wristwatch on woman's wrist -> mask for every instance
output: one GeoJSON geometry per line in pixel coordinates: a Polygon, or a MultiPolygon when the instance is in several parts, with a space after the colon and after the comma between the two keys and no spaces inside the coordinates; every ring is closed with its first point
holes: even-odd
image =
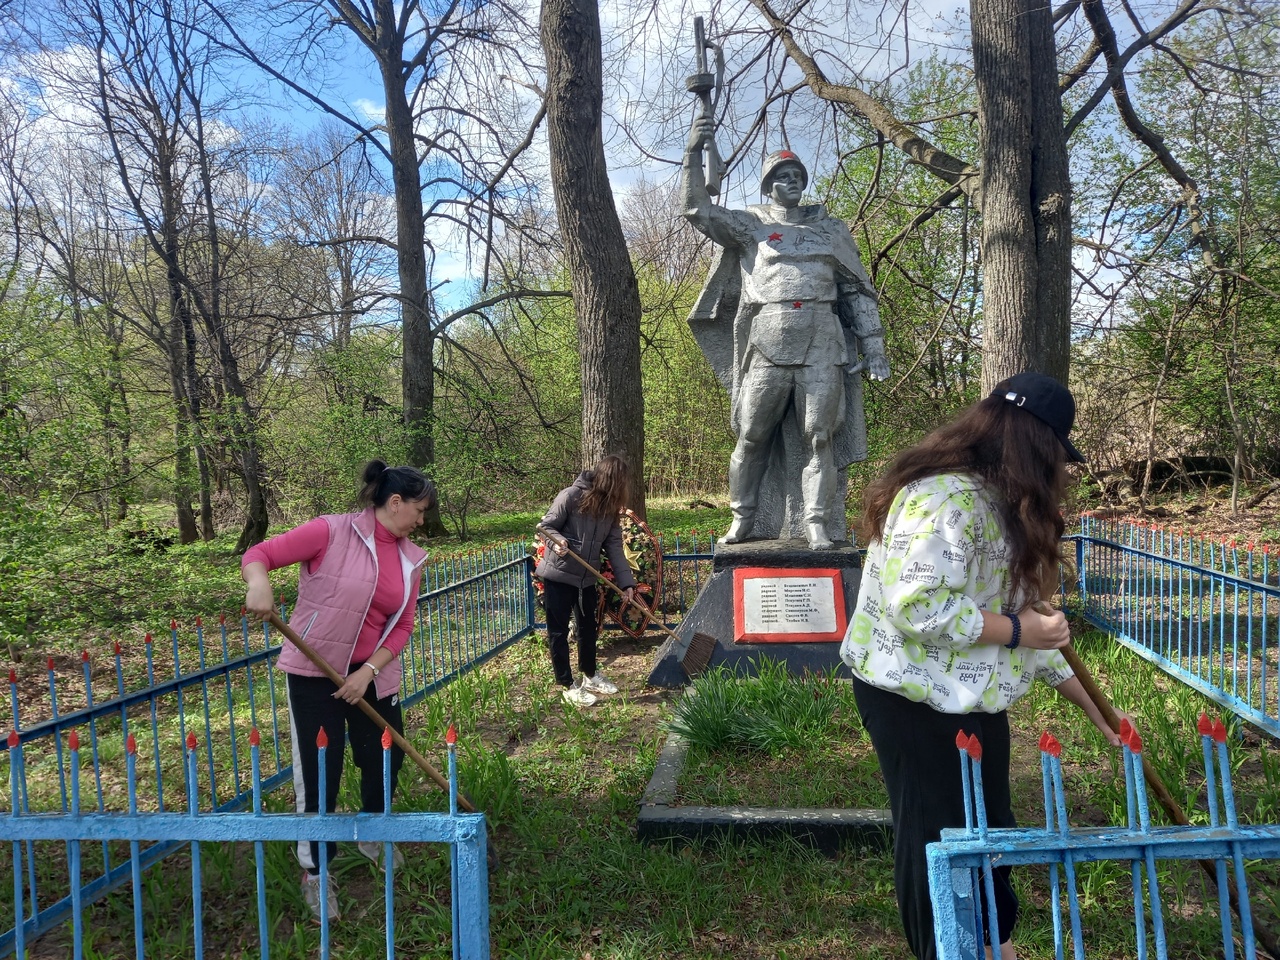
{"type": "Polygon", "coordinates": [[[370,662],[366,662],[363,666],[368,667],[371,671],[375,679],[379,676],[380,672],[379,668],[378,668],[370,662]]]}

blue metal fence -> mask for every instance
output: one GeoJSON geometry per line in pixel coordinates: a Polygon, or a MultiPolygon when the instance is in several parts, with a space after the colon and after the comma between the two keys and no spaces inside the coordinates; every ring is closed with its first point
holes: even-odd
{"type": "MultiPolygon", "coordinates": [[[[253,628],[242,613],[238,624],[221,617],[212,634],[199,617],[187,628],[172,620],[164,652],[149,633],[138,651],[114,643],[109,667],[103,668],[86,649],[72,681],[51,657],[40,679],[20,678],[48,692],[46,698],[34,696],[12,668],[9,675],[12,724],[24,759],[21,789],[9,812],[22,818],[52,812],[69,815],[72,802],[66,741],[72,733],[86,746],[93,782],[85,801],[95,814],[167,814],[188,804],[185,762],[161,749],[163,741],[183,742],[198,730],[202,754],[195,789],[206,810],[221,814],[249,809],[256,791],[266,793],[292,780],[283,678],[274,666],[280,649],[269,627],[253,628]],[[127,796],[103,779],[134,732],[150,745],[130,761],[136,778],[127,796]],[[260,731],[261,748],[250,748],[249,731],[260,731]]],[[[427,566],[417,612],[417,627],[402,653],[402,702],[408,707],[501,652],[539,627],[528,544],[513,544],[427,566]]],[[[183,839],[141,835],[127,858],[109,841],[86,837],[77,884],[39,875],[33,837],[22,838],[14,862],[25,886],[23,922],[0,934],[0,957],[13,952],[21,935],[29,939],[57,926],[112,889],[127,884],[134,873],[185,847],[183,839]]],[[[715,534],[692,533],[658,541],[665,551],[662,619],[674,627],[710,575],[715,534]]]]}
{"type": "MultiPolygon", "coordinates": [[[[14,926],[8,948],[25,958],[29,942],[42,932],[34,902],[36,886],[23,881],[36,870],[32,843],[60,844],[70,889],[71,955],[78,960],[85,955],[86,936],[84,907],[94,891],[83,880],[86,845],[129,844],[121,866],[132,886],[133,954],[139,960],[148,955],[147,931],[178,922],[175,916],[147,916],[141,874],[150,861],[143,850],[179,846],[190,851],[193,950],[197,960],[205,956],[201,844],[251,841],[254,846],[258,951],[267,960],[272,952],[263,843],[267,841],[320,841],[319,912],[321,960],[330,958],[329,869],[324,841],[383,842],[383,906],[386,958],[396,957],[393,840],[397,843],[446,843],[451,851],[452,937],[454,960],[489,960],[489,941],[485,819],[482,814],[458,813],[455,735],[449,730],[449,814],[391,812],[391,737],[383,739],[384,814],[308,814],[263,812],[260,741],[256,728],[249,735],[251,807],[247,810],[220,812],[201,803],[200,748],[194,732],[186,738],[183,781],[168,812],[141,812],[137,802],[137,746],[135,734],[126,735],[124,747],[128,808],[124,813],[83,809],[80,782],[81,757],[78,733],[73,730],[68,738],[69,782],[67,810],[49,813],[30,813],[23,808],[31,778],[26,769],[21,738],[14,732],[9,739],[11,813],[0,819],[0,839],[12,848],[14,913],[29,919],[14,926]]],[[[324,739],[321,730],[319,767],[321,796],[325,788],[324,739]]],[[[52,855],[45,849],[43,867],[52,855]]]]}
{"type": "MultiPolygon", "coordinates": [[[[1088,935],[1082,928],[1076,868],[1081,863],[1106,860],[1129,863],[1136,956],[1144,960],[1151,953],[1160,960],[1182,955],[1170,945],[1165,914],[1166,893],[1161,890],[1157,864],[1161,860],[1211,861],[1224,958],[1257,956],[1244,860],[1280,857],[1280,826],[1241,827],[1237,818],[1224,725],[1202,716],[1200,729],[1206,777],[1210,826],[1152,828],[1138,734],[1124,721],[1124,769],[1127,804],[1127,825],[1098,829],[1072,829],[1067,821],[1059,743],[1047,733],[1041,742],[1045,826],[1041,829],[989,829],[981,789],[981,749],[976,738],[958,739],[965,789],[966,828],[944,830],[942,840],[926,848],[939,960],[981,960],[988,945],[1000,956],[993,923],[987,936],[979,917],[995,915],[993,866],[1047,865],[1050,906],[1057,960],[1063,960],[1069,945],[1074,960],[1086,960],[1088,935]]],[[[1114,910],[1131,909],[1116,902],[1114,910]]]]}
{"type": "MultiPolygon", "coordinates": [[[[260,633],[242,616],[237,628],[221,618],[214,638],[199,617],[186,632],[173,620],[170,625],[171,663],[148,634],[139,653],[114,644],[110,670],[97,669],[88,650],[81,655],[77,683],[60,676],[54,660],[49,659],[42,682],[48,700],[20,696],[16,668],[9,675],[13,724],[28,773],[11,814],[70,813],[71,802],[66,741],[72,733],[88,748],[87,764],[93,779],[85,800],[95,813],[167,813],[187,803],[184,761],[162,750],[163,742],[181,743],[198,730],[203,756],[196,788],[207,809],[221,814],[246,809],[252,801],[249,731],[261,731],[260,789],[269,792],[292,779],[283,676],[274,667],[280,648],[266,624],[260,633]],[[151,743],[135,760],[137,782],[128,797],[105,780],[109,763],[119,757],[128,736],[136,731],[151,743]]],[[[513,544],[475,556],[432,565],[425,573],[416,630],[403,652],[402,702],[409,706],[489,659],[533,630],[531,572],[524,544],[513,544]]],[[[30,938],[69,919],[77,908],[128,882],[136,863],[104,840],[82,859],[78,883],[39,876],[32,839],[24,840],[25,926],[30,938]]],[[[182,847],[178,840],[140,837],[137,862],[143,869],[182,847]]],[[[0,957],[16,949],[16,928],[0,934],[0,957]]]]}
{"type": "Polygon", "coordinates": [[[1233,712],[1275,736],[1280,736],[1280,583],[1280,566],[1267,550],[1255,550],[1252,544],[1218,543],[1160,528],[1102,520],[1085,514],[1075,539],[1080,613],[1093,624],[1114,635],[1121,643],[1233,712]]]}

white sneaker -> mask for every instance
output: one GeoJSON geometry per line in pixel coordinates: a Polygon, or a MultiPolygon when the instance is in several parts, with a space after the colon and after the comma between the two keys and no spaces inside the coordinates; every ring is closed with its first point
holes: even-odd
{"type": "MultiPolygon", "coordinates": [[[[301,888],[304,901],[310,910],[316,922],[320,922],[321,912],[321,878],[319,874],[313,874],[304,870],[302,875],[301,888]]],[[[332,923],[340,918],[336,886],[331,876],[327,885],[327,920],[332,923]]]]}
{"type": "Polygon", "coordinates": [[[583,688],[579,683],[564,690],[562,694],[564,700],[574,705],[581,707],[588,707],[594,705],[597,701],[597,697],[583,688]]]}
{"type": "Polygon", "coordinates": [[[618,687],[602,675],[598,673],[592,676],[583,676],[580,687],[585,691],[598,695],[610,695],[618,693],[618,687]]]}
{"type": "MultiPolygon", "coordinates": [[[[359,841],[357,845],[358,851],[365,857],[382,868],[385,847],[385,843],[373,841],[359,841]]],[[[404,867],[404,857],[398,846],[392,845],[392,864],[394,870],[399,871],[404,867]]]]}

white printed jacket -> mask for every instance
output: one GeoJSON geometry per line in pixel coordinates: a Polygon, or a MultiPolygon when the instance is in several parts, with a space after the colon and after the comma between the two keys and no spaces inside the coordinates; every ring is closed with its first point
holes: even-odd
{"type": "Polygon", "coordinates": [[[1010,594],[1009,554],[996,501],[979,480],[967,474],[941,474],[910,483],[899,492],[890,507],[881,539],[868,546],[856,607],[841,646],[841,657],[862,681],[947,713],[1000,712],[1026,693],[1037,676],[1055,687],[1074,675],[1061,653],[976,643],[983,627],[982,610],[997,613],[1022,609],[1026,601],[1010,594]]]}

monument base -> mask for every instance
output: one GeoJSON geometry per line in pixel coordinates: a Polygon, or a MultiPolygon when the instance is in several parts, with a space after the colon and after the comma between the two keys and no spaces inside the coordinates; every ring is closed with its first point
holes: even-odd
{"type": "Polygon", "coordinates": [[[715,638],[715,645],[706,668],[723,665],[746,677],[756,674],[753,661],[764,658],[785,663],[791,675],[800,676],[807,672],[835,672],[837,676],[848,678],[850,673],[839,657],[839,642],[787,642],[783,640],[735,643],[734,569],[764,568],[785,576],[785,571],[830,568],[838,571],[846,616],[852,616],[862,569],[859,551],[848,542],[838,542],[832,551],[813,551],[804,540],[763,540],[716,546],[713,571],[676,632],[680,639],[668,638],[659,650],[656,664],[647,680],[650,686],[672,688],[688,684],[691,679],[682,664],[696,633],[715,638]]]}

